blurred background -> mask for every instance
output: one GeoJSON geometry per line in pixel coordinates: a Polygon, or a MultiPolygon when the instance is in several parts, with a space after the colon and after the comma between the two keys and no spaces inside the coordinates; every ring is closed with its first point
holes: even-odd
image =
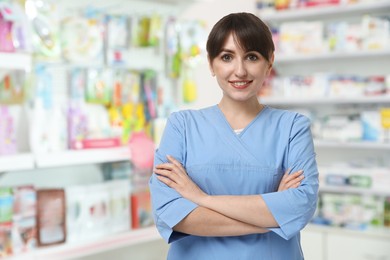
{"type": "Polygon", "coordinates": [[[320,198],[317,210],[311,222],[302,232],[302,247],[307,260],[390,260],[390,0],[384,0],[147,0],[66,0],[0,0],[0,259],[123,259],[156,260],[165,259],[168,247],[156,231],[151,214],[148,180],[152,172],[153,152],[158,145],[167,117],[173,111],[189,108],[196,109],[216,104],[221,98],[220,90],[208,67],[205,45],[209,31],[220,18],[232,12],[251,12],[263,19],[271,29],[276,47],[274,70],[258,95],[261,102],[271,106],[297,111],[311,118],[320,174],[320,198]]]}

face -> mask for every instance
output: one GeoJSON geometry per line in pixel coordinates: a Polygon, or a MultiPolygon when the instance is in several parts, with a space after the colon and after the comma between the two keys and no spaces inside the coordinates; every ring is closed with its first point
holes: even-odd
{"type": "Polygon", "coordinates": [[[212,74],[216,76],[217,81],[223,92],[223,99],[230,99],[234,101],[247,101],[254,98],[257,99],[257,94],[271,70],[272,66],[273,56],[269,62],[259,53],[255,51],[245,51],[236,43],[232,34],[230,34],[224,44],[221,52],[213,61],[209,61],[212,74]]]}

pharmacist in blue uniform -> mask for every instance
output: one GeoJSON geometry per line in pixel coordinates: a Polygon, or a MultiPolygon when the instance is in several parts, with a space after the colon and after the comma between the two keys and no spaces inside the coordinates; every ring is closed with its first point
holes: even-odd
{"type": "Polygon", "coordinates": [[[252,260],[256,259],[273,260],[296,260],[304,258],[300,243],[300,232],[310,220],[316,208],[318,191],[318,172],[309,119],[297,113],[273,108],[259,103],[257,94],[271,70],[274,59],[274,46],[269,29],[260,19],[250,13],[235,13],[223,17],[211,30],[207,43],[208,56],[211,73],[215,76],[223,94],[219,104],[199,110],[186,110],[172,113],[169,118],[159,147],[155,154],[155,167],[150,183],[155,223],[162,237],[171,244],[167,258],[175,260],[206,260],[210,259],[223,260],[252,260]]]}

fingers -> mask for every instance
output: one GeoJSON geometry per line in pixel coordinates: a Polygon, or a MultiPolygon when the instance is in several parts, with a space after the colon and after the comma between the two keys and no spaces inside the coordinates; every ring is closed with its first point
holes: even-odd
{"type": "Polygon", "coordinates": [[[304,179],[303,170],[302,170],[289,174],[290,170],[291,169],[288,169],[283,176],[280,182],[278,189],[278,191],[281,191],[286,190],[292,188],[296,188],[300,186],[302,180],[304,179]]]}
{"type": "Polygon", "coordinates": [[[287,174],[286,178],[284,175],[285,179],[285,181],[288,182],[295,179],[300,178],[304,179],[302,178],[303,176],[303,170],[300,170],[291,174],[287,174]]]}
{"type": "Polygon", "coordinates": [[[182,167],[182,164],[173,157],[169,155],[167,155],[168,160],[175,165],[179,167],[182,167]]]}
{"type": "Polygon", "coordinates": [[[175,188],[176,183],[171,179],[170,178],[159,175],[156,175],[157,179],[159,180],[168,186],[172,188],[175,188]]]}
{"type": "Polygon", "coordinates": [[[168,186],[173,187],[174,184],[178,184],[184,181],[184,180],[187,176],[187,173],[181,163],[173,157],[168,155],[167,157],[169,162],[156,165],[153,171],[157,174],[157,178],[168,186]]]}
{"type": "Polygon", "coordinates": [[[304,178],[303,171],[301,170],[296,172],[295,172],[286,177],[284,181],[285,181],[285,186],[288,188],[294,188],[299,187],[299,186],[304,178]]]}

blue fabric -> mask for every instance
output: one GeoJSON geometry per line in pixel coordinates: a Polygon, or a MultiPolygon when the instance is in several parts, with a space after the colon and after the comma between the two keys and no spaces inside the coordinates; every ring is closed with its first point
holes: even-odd
{"type": "Polygon", "coordinates": [[[154,214],[156,225],[163,238],[171,244],[168,259],[178,260],[237,259],[293,260],[304,259],[300,244],[300,230],[308,223],[316,208],[318,188],[318,174],[309,121],[305,116],[293,112],[266,107],[238,136],[228,123],[217,105],[199,110],[188,110],[172,113],[168,120],[160,145],[155,154],[155,165],[168,161],[165,155],[172,155],[182,163],[191,177],[206,193],[214,195],[240,195],[261,194],[266,203],[279,225],[279,228],[272,228],[270,233],[228,237],[202,237],[189,235],[173,231],[172,228],[198,206],[183,198],[175,191],[159,181],[153,174],[150,180],[150,187],[154,214]],[[287,168],[293,172],[303,168],[305,177],[299,188],[276,192],[279,183],[287,168]]]}

